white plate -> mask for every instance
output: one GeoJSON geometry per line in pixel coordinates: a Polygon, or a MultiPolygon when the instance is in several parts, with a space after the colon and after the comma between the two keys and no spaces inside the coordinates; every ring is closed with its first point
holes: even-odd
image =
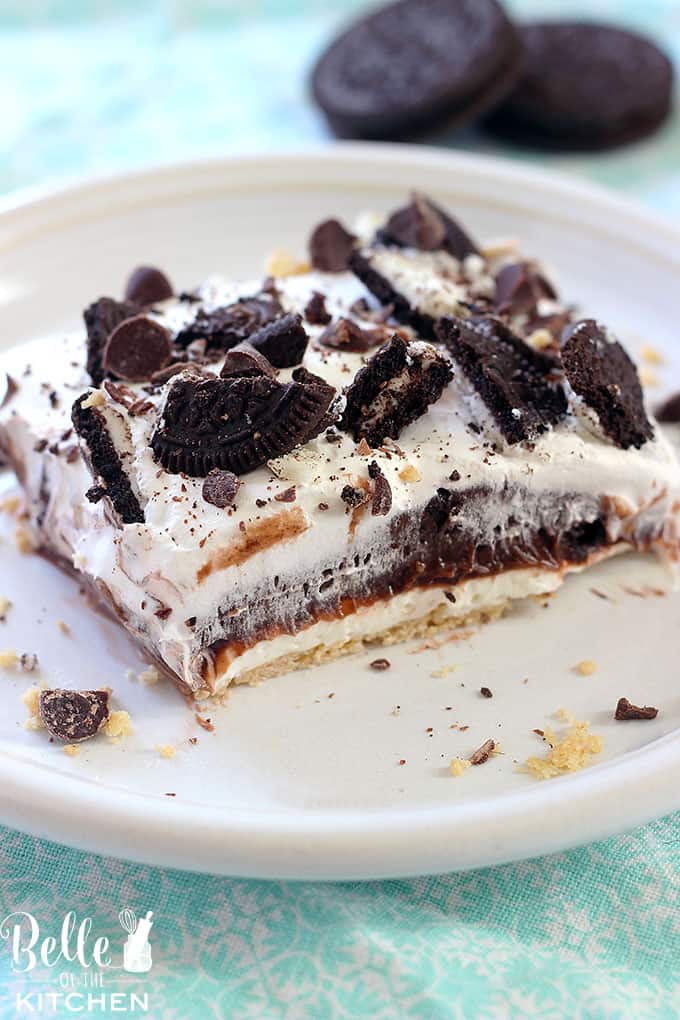
{"type": "MultiPolygon", "coordinates": [[[[159,864],[238,875],[286,878],[346,878],[388,876],[468,868],[552,851],[608,835],[680,806],[680,690],[676,679],[680,597],[637,597],[623,590],[667,587],[668,579],[656,562],[622,557],[569,582],[547,610],[533,603],[457,642],[414,655],[408,647],[387,652],[393,668],[380,674],[370,670],[365,655],[233,693],[227,705],[210,711],[216,731],[204,732],[170,686],[146,688],[125,678],[126,668],[143,668],[127,637],[87,607],[73,582],[36,557],[21,557],[7,540],[2,547],[1,589],[15,604],[0,632],[0,646],[38,652],[48,684],[111,685],[119,704],[131,711],[135,734],[117,747],[99,738],[71,760],[41,734],[25,731],[19,696],[29,678],[4,676],[0,737],[0,819],[10,825],[80,847],[159,864]],[[516,765],[544,748],[531,729],[545,726],[560,706],[570,710],[606,740],[600,763],[578,774],[542,783],[522,773],[516,765]],[[453,754],[466,756],[489,736],[500,739],[505,754],[455,780],[445,767],[453,754]],[[615,724],[611,713],[620,695],[662,708],[654,722],[615,724]],[[596,660],[598,672],[586,678],[573,669],[583,659],[596,660]],[[171,743],[179,750],[174,760],[162,760],[153,745],[171,743]],[[71,625],[71,637],[57,629],[58,618],[71,625]],[[493,689],[492,701],[479,696],[482,684],[493,689]],[[450,729],[456,720],[470,729],[450,729]]],[[[680,377],[677,313],[680,235],[646,213],[590,188],[501,161],[407,147],[340,146],[305,154],[238,159],[157,170],[78,187],[65,193],[6,202],[0,217],[0,297],[4,345],[77,323],[82,306],[101,293],[118,292],[129,269],[139,262],[159,263],[180,286],[190,286],[213,270],[244,276],[258,273],[267,251],[281,245],[302,252],[309,228],[331,212],[349,219],[363,208],[393,208],[414,185],[448,204],[476,236],[515,236],[554,265],[565,293],[619,328],[636,348],[644,337],[669,353],[663,375],[680,377]]]]}

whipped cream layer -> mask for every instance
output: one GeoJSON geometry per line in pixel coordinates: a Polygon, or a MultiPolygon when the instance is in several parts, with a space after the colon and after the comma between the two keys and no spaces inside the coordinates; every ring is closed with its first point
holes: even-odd
{"type": "MultiPolygon", "coordinates": [[[[324,433],[296,450],[243,476],[233,509],[220,509],[202,499],[203,479],[167,473],[155,460],[149,443],[163,394],[129,383],[126,388],[152,404],[148,412],[131,415],[105,383],[95,397],[144,515],[144,524],[119,524],[106,498],[93,505],[84,496],[95,480],[76,450],[70,417],[73,400],[91,387],[85,368],[85,335],[81,332],[40,340],[8,353],[1,363],[18,386],[0,411],[0,442],[22,481],[39,542],[89,578],[115,609],[125,626],[191,691],[207,685],[215,691],[256,666],[335,640],[368,636],[445,604],[442,586],[369,602],[344,620],[289,621],[272,634],[264,592],[275,598],[278,584],[307,596],[305,585],[323,583],[323,570],[332,568],[337,584],[366,569],[387,575],[399,563],[390,524],[417,515],[439,489],[481,493],[460,508],[460,527],[478,536],[506,534],[518,541],[558,517],[561,529],[605,515],[607,544],[654,546],[676,555],[674,507],[680,494],[680,474],[674,454],[659,429],[640,449],[621,449],[602,436],[576,409],[531,444],[507,444],[486,406],[454,363],[454,379],[428,411],[379,449],[366,450],[342,431],[329,440],[324,433]],[[349,512],[340,492],[365,480],[375,460],[392,488],[392,508],[385,518],[349,512]],[[205,654],[225,630],[225,614],[244,619],[257,640],[236,642],[220,659],[220,669],[206,669],[205,654]],[[276,499],[295,486],[293,501],[276,499]]],[[[401,291],[415,301],[425,294],[431,314],[454,311],[475,292],[481,296],[508,255],[471,256],[460,266],[452,256],[403,251],[380,253],[398,273],[401,291]],[[432,287],[433,265],[466,282],[432,287]]],[[[333,321],[342,315],[371,330],[379,305],[353,273],[307,273],[275,280],[284,309],[302,313],[312,293],[321,292],[333,321]],[[357,316],[357,300],[365,301],[366,317],[357,316]]],[[[151,314],[174,334],[194,319],[198,308],[214,309],[261,291],[262,280],[232,283],[214,276],[197,291],[200,304],[172,299],[151,314]]],[[[302,364],[342,392],[374,351],[363,354],[331,349],[318,341],[325,327],[305,324],[310,340],[302,364]]],[[[566,564],[551,570],[515,569],[506,584],[489,579],[478,591],[515,598],[554,589],[566,564]]],[[[292,369],[277,372],[282,382],[290,378],[292,369]]],[[[220,360],[207,367],[219,375],[220,360]]]]}

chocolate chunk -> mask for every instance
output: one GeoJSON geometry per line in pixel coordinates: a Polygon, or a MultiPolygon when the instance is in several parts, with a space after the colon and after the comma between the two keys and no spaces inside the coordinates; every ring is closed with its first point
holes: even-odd
{"type": "Polygon", "coordinates": [[[385,658],[378,658],[371,661],[369,665],[371,669],[378,671],[382,671],[386,670],[390,668],[391,664],[389,660],[385,658]]]}
{"type": "Polygon", "coordinates": [[[345,502],[348,508],[355,509],[369,501],[369,493],[364,489],[347,484],[343,488],[340,494],[340,498],[345,502]]]}
{"type": "Polygon", "coordinates": [[[438,322],[437,333],[440,340],[449,350],[488,408],[507,442],[511,444],[534,439],[562,419],[567,409],[567,400],[562,387],[550,376],[555,364],[552,358],[530,347],[517,337],[499,320],[492,317],[474,317],[467,319],[444,317],[438,322]]]}
{"type": "Polygon", "coordinates": [[[350,267],[357,277],[376,298],[380,301],[382,305],[391,310],[391,315],[400,322],[412,327],[423,337],[429,339],[433,339],[435,321],[431,315],[420,311],[399,291],[395,287],[390,280],[376,269],[372,263],[370,253],[366,254],[357,250],[351,257],[350,267]]]}
{"type": "Polygon", "coordinates": [[[374,486],[371,511],[372,516],[382,516],[386,515],[390,512],[392,505],[392,493],[390,484],[376,461],[372,461],[369,465],[368,470],[369,477],[374,481],[374,486]]]}
{"type": "Polygon", "coordinates": [[[556,299],[556,294],[550,283],[527,262],[509,263],[501,268],[496,276],[495,306],[497,313],[513,315],[535,311],[539,301],[543,299],[556,299]]]}
{"type": "Polygon", "coordinates": [[[244,341],[227,352],[220,374],[221,378],[229,378],[262,376],[275,377],[275,372],[273,366],[263,353],[258,352],[249,342],[244,341]]]}
{"type": "Polygon", "coordinates": [[[307,347],[308,337],[303,325],[301,315],[287,314],[265,325],[251,335],[248,342],[277,368],[285,368],[292,367],[300,363],[307,347]]]}
{"type": "Polygon", "coordinates": [[[479,765],[487,762],[489,758],[495,749],[495,740],[489,739],[482,744],[470,757],[469,760],[471,765],[479,765]]]}
{"type": "Polygon", "coordinates": [[[350,314],[356,318],[373,322],[377,324],[384,324],[392,315],[395,309],[390,305],[382,306],[376,309],[370,307],[365,298],[359,298],[352,303],[349,309],[350,314]]]}
{"type": "Polygon", "coordinates": [[[354,353],[362,353],[384,342],[394,331],[384,327],[364,329],[351,320],[344,318],[340,318],[327,327],[318,338],[318,342],[324,346],[354,353]]]}
{"type": "Polygon", "coordinates": [[[312,75],[312,95],[325,114],[333,131],[344,137],[389,138],[411,137],[435,126],[463,125],[489,109],[509,92],[518,77],[521,53],[517,32],[496,0],[400,0],[367,12],[337,37],[319,58],[312,75]]]}
{"type": "Polygon", "coordinates": [[[213,469],[207,474],[202,487],[202,496],[205,501],[219,508],[224,508],[233,504],[241,483],[238,477],[230,471],[219,469],[213,469]]]}
{"type": "Polygon", "coordinates": [[[331,320],[331,316],[326,307],[325,301],[326,301],[325,295],[315,290],[312,294],[305,307],[304,314],[307,321],[310,325],[327,325],[331,320]]]}
{"type": "Polygon", "coordinates": [[[104,418],[95,408],[81,406],[89,394],[86,393],[77,398],[72,408],[72,421],[76,432],[83,441],[85,447],[86,459],[95,478],[99,480],[116,513],[123,524],[144,523],[144,515],[107,428],[104,418]]]}
{"type": "Polygon", "coordinates": [[[658,714],[658,708],[651,706],[637,706],[633,704],[625,697],[621,697],[617,704],[614,718],[619,721],[636,720],[650,720],[655,718],[658,714]]]}
{"type": "Polygon", "coordinates": [[[617,27],[600,23],[551,20],[522,26],[520,31],[524,52],[522,74],[514,90],[492,114],[488,126],[497,133],[533,147],[569,150],[599,150],[641,139],[656,129],[668,115],[672,105],[673,65],[669,57],[645,37],[617,27]]]}
{"type": "Polygon", "coordinates": [[[5,373],[5,382],[0,394],[0,409],[6,406],[18,390],[19,386],[13,377],[9,373],[5,373]]]}
{"type": "Polygon", "coordinates": [[[428,198],[415,191],[408,205],[393,212],[384,226],[378,232],[376,241],[383,244],[414,248],[424,251],[445,250],[460,261],[470,254],[478,254],[478,247],[453,218],[428,198]]]}
{"type": "Polygon", "coordinates": [[[173,296],[173,289],[171,283],[162,271],[155,267],[149,266],[139,266],[134,269],[126,283],[125,292],[125,300],[136,304],[143,308],[165,301],[173,296]]]}
{"type": "Polygon", "coordinates": [[[453,376],[449,364],[432,346],[420,342],[406,343],[402,337],[396,335],[377,351],[356,375],[346,392],[346,406],[342,416],[341,427],[352,434],[356,442],[364,438],[374,448],[380,446],[386,437],[397,439],[404,428],[425,413],[429,405],[437,401],[453,376]]]}
{"type": "Polygon", "coordinates": [[[308,384],[327,385],[325,380],[319,375],[310,371],[303,366],[299,366],[292,371],[292,379],[297,382],[308,384]]]}
{"type": "Polygon", "coordinates": [[[656,417],[659,422],[665,424],[675,424],[680,422],[680,391],[673,394],[664,401],[656,410],[656,417]]]}
{"type": "Polygon", "coordinates": [[[635,365],[619,342],[607,334],[605,327],[592,319],[584,319],[567,328],[563,336],[562,360],[566,376],[572,389],[596,414],[602,430],[618,446],[624,449],[631,447],[639,448],[654,435],[653,428],[646,415],[642,390],[635,365]]]}
{"type": "Polygon", "coordinates": [[[347,231],[337,219],[329,219],[319,224],[314,230],[309,240],[309,250],[311,263],[315,269],[325,272],[336,273],[347,270],[349,266],[349,261],[357,240],[355,236],[347,231]]]}
{"type": "Polygon", "coordinates": [[[480,688],[480,694],[484,697],[488,699],[493,697],[493,694],[489,687],[484,686],[480,688]]]}
{"type": "Polygon", "coordinates": [[[201,380],[187,374],[171,379],[159,422],[151,438],[151,444],[155,457],[168,471],[202,477],[217,466],[239,475],[249,472],[270,459],[287,453],[317,435],[336,391],[330,385],[294,383],[283,384],[265,376],[201,380]]]}
{"type": "Polygon", "coordinates": [[[87,351],[86,368],[94,385],[100,385],[106,374],[102,364],[104,349],[109,338],[114,329],[126,319],[136,316],[139,310],[138,306],[130,302],[120,302],[107,297],[101,297],[87,308],[83,313],[87,334],[87,351]]]}
{"type": "Polygon", "coordinates": [[[140,382],[149,380],[154,373],[164,368],[170,360],[172,349],[171,335],[168,330],[154,320],[144,315],[138,315],[122,322],[112,331],[104,348],[102,364],[106,373],[130,382],[140,382]]]}
{"type": "Polygon", "coordinates": [[[204,340],[208,349],[213,349],[226,351],[242,341],[247,340],[259,329],[283,314],[283,309],[275,295],[263,294],[245,298],[226,306],[220,307],[209,312],[204,309],[199,309],[194,320],[179,331],[175,339],[178,344],[185,347],[195,340],[204,340]]]}
{"type": "Polygon", "coordinates": [[[86,690],[50,689],[41,691],[39,697],[39,713],[45,727],[52,736],[67,743],[76,743],[94,737],[109,718],[109,692],[105,690],[86,690]]]}

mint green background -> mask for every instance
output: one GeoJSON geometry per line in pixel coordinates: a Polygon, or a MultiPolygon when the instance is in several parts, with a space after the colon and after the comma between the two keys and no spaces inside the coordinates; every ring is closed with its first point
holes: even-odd
{"type": "MultiPolygon", "coordinates": [[[[152,936],[154,967],[149,976],[109,978],[109,990],[148,991],[151,1017],[184,1019],[231,1018],[325,1020],[329,1018],[485,1018],[680,1018],[680,814],[622,836],[568,853],[462,875],[345,885],[270,883],[205,877],[100,858],[0,829],[0,914],[27,909],[40,920],[44,934],[57,930],[67,909],[94,918],[94,932],[122,943],[116,915],[123,905],[157,914],[152,936]]],[[[354,0],[329,6],[320,0],[134,2],[129,0],[1,0],[0,5],[0,191],[160,161],[246,150],[296,146],[326,138],[324,124],[306,100],[303,71],[335,23],[362,4],[354,0]]],[[[433,140],[537,161],[619,188],[674,216],[680,215],[680,117],[651,140],[619,152],[592,157],[536,156],[499,146],[474,134],[433,140]]],[[[662,39],[680,61],[680,0],[575,2],[568,9],[635,24],[662,39]]],[[[18,990],[55,990],[54,974],[39,966],[31,978],[10,974],[8,947],[0,942],[0,1017],[15,1017],[14,996],[18,990]]],[[[559,13],[567,4],[535,1],[514,4],[519,11],[559,13]]]]}

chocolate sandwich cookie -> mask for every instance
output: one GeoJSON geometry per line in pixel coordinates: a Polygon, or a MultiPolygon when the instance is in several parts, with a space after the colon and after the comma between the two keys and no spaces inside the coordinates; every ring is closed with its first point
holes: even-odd
{"type": "Polygon", "coordinates": [[[524,64],[522,74],[514,90],[486,121],[490,129],[521,143],[547,148],[585,150],[605,149],[641,139],[656,129],[670,112],[672,98],[673,70],[670,59],[655,45],[641,35],[603,24],[582,22],[542,22],[525,25],[520,31],[524,47],[524,64]]]}
{"type": "Polygon", "coordinates": [[[441,122],[463,124],[489,109],[511,89],[519,72],[521,47],[516,31],[496,0],[398,0],[353,23],[324,51],[313,69],[311,81],[312,94],[336,134],[347,137],[394,138],[415,134],[441,122]]]}

